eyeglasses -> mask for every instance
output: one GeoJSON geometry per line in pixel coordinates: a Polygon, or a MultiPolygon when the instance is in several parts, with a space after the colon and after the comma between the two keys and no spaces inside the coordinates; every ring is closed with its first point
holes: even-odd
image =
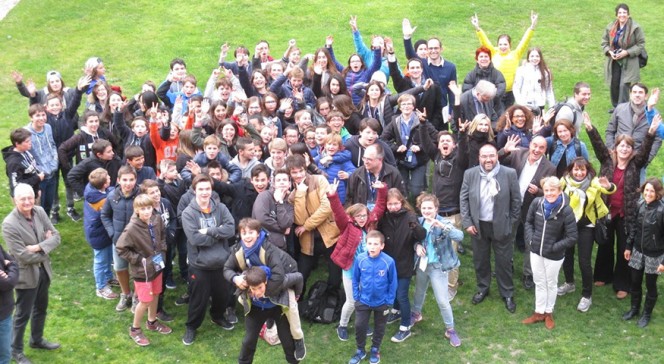
{"type": "Polygon", "coordinates": [[[363,214],[359,215],[355,215],[354,218],[359,219],[364,219],[368,218],[368,215],[366,214],[363,214]]]}

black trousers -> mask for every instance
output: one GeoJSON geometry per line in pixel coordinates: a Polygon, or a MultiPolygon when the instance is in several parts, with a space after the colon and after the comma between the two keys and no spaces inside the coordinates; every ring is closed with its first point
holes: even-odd
{"type": "MultiPolygon", "coordinates": [[[[341,268],[332,261],[330,257],[335,247],[334,245],[328,248],[323,243],[318,234],[314,240],[314,254],[310,256],[300,253],[298,261],[298,269],[300,273],[302,273],[304,281],[304,287],[307,287],[307,280],[316,265],[318,257],[322,256],[326,259],[328,268],[328,277],[327,281],[329,285],[335,288],[341,288],[341,268]]],[[[304,297],[304,291],[302,295],[304,297]]]]}
{"type": "Polygon", "coordinates": [[[624,218],[618,216],[611,219],[607,226],[608,228],[609,243],[603,245],[599,245],[596,257],[594,271],[594,280],[609,283],[613,282],[613,289],[616,291],[630,291],[630,273],[628,264],[623,255],[626,245],[627,236],[625,230],[625,222],[624,218]]]}
{"type": "MultiPolygon", "coordinates": [[[[578,234],[578,262],[582,278],[582,296],[589,299],[592,295],[593,277],[591,260],[594,242],[594,227],[582,226],[577,224],[578,234]]],[[[575,247],[573,246],[565,251],[565,258],[563,262],[563,270],[566,283],[574,283],[574,263],[575,247]]]]}
{"type": "Polygon", "coordinates": [[[43,335],[49,299],[48,294],[50,284],[50,280],[44,267],[39,267],[39,280],[36,288],[28,289],[16,289],[16,302],[13,326],[12,351],[18,353],[23,351],[24,345],[23,341],[26,327],[29,320],[31,325],[31,342],[39,342],[43,339],[43,335]]]}
{"type": "Polygon", "coordinates": [[[229,290],[230,283],[223,278],[223,268],[212,270],[203,270],[189,266],[189,289],[190,299],[188,309],[188,316],[186,326],[190,328],[196,329],[200,327],[205,317],[205,313],[208,304],[211,300],[210,315],[213,320],[222,320],[225,309],[228,305],[228,301],[233,296],[229,296],[230,288],[229,290]]]}
{"type": "Polygon", "coordinates": [[[384,305],[375,307],[371,307],[365,304],[356,301],[355,306],[355,317],[356,343],[358,349],[365,351],[367,333],[370,316],[373,311],[374,315],[374,332],[372,338],[372,347],[380,349],[383,337],[384,337],[388,314],[388,306],[384,305]]]}
{"type": "MultiPolygon", "coordinates": [[[[268,309],[262,309],[256,306],[252,306],[251,311],[245,317],[245,335],[242,342],[238,363],[242,364],[247,363],[252,363],[256,349],[258,337],[261,329],[266,320],[271,319],[276,323],[278,335],[287,361],[289,363],[298,363],[294,355],[294,342],[290,332],[290,327],[287,318],[282,312],[282,308],[278,306],[268,309]]],[[[278,361],[273,358],[274,363],[278,361]]]]}

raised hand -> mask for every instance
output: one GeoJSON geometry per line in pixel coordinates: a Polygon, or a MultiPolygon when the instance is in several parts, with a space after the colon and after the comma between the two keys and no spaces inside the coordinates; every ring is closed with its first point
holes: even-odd
{"type": "Polygon", "coordinates": [[[329,184],[327,193],[330,195],[332,195],[337,192],[337,191],[339,184],[339,180],[335,178],[333,182],[330,184],[329,184]]]}
{"type": "Polygon", "coordinates": [[[584,111],[583,116],[584,119],[583,124],[587,131],[589,131],[593,129],[593,126],[590,118],[588,113],[584,111]]]}
{"type": "Polygon", "coordinates": [[[611,187],[611,183],[609,181],[607,177],[603,176],[601,177],[598,178],[599,183],[603,188],[607,189],[611,187]]]}
{"type": "Polygon", "coordinates": [[[80,78],[78,82],[77,88],[81,91],[89,85],[90,85],[91,81],[91,76],[87,75],[84,75],[86,76],[80,78]]]}
{"type": "MultiPolygon", "coordinates": [[[[430,87],[433,86],[434,82],[433,79],[430,78],[426,80],[423,86],[424,90],[429,90],[430,87]]],[[[453,80],[452,82],[454,82],[453,80]]]]}
{"type": "Polygon", "coordinates": [[[472,16],[471,17],[471,24],[474,26],[476,30],[480,30],[479,21],[479,20],[476,13],[472,16]]]}
{"type": "Polygon", "coordinates": [[[20,72],[16,71],[12,71],[11,74],[12,77],[15,82],[16,83],[20,83],[22,82],[23,76],[20,72]]]}
{"type": "Polygon", "coordinates": [[[37,89],[35,84],[33,80],[31,79],[29,79],[26,84],[26,88],[27,88],[29,94],[34,97],[34,96],[36,93],[37,89]]]}
{"type": "Polygon", "coordinates": [[[385,50],[389,53],[394,53],[394,45],[393,41],[391,37],[386,37],[384,38],[384,42],[385,50]]]}
{"type": "Polygon", "coordinates": [[[326,38],[325,45],[326,48],[328,48],[332,47],[334,39],[332,35],[328,35],[326,38]]]}
{"type": "Polygon", "coordinates": [[[419,121],[423,123],[427,120],[426,108],[423,108],[423,110],[421,113],[420,111],[416,109],[415,112],[418,117],[419,121]]]}
{"type": "Polygon", "coordinates": [[[461,86],[458,85],[456,81],[450,81],[448,85],[449,90],[454,94],[456,98],[460,98],[458,97],[462,94],[462,90],[461,86]]]}
{"type": "Polygon", "coordinates": [[[225,57],[227,55],[230,48],[227,42],[226,42],[221,45],[220,50],[222,57],[225,57]]]}
{"type": "Polygon", "coordinates": [[[208,99],[204,99],[201,104],[201,114],[205,115],[206,114],[209,112],[210,108],[210,103],[208,99]]]}
{"type": "Polygon", "coordinates": [[[290,39],[289,42],[288,47],[291,48],[296,46],[296,40],[294,39],[290,39]]]}
{"type": "Polygon", "coordinates": [[[650,97],[648,99],[648,103],[647,101],[648,108],[652,108],[653,107],[657,104],[659,100],[660,90],[659,88],[654,88],[651,93],[650,97]]]}
{"type": "Polygon", "coordinates": [[[650,126],[649,131],[650,134],[654,134],[656,133],[659,126],[661,124],[662,118],[661,114],[657,113],[653,118],[652,122],[650,126]]]}
{"type": "Polygon", "coordinates": [[[507,152],[511,152],[517,149],[517,147],[520,143],[521,139],[518,135],[513,134],[508,137],[504,149],[507,152]]]}
{"type": "Polygon", "coordinates": [[[380,189],[384,187],[385,185],[382,181],[377,179],[377,180],[372,183],[372,187],[375,189],[380,189]]]}
{"type": "Polygon", "coordinates": [[[351,27],[352,31],[356,31],[358,30],[357,23],[357,16],[352,16],[351,14],[349,24],[351,27]]]}
{"type": "Polygon", "coordinates": [[[407,18],[404,18],[402,22],[402,31],[404,39],[410,39],[415,31],[417,27],[412,27],[411,23],[410,22],[407,18]]]}
{"type": "Polygon", "coordinates": [[[531,21],[531,29],[533,29],[534,30],[537,24],[538,20],[538,14],[533,10],[531,10],[531,17],[530,15],[531,21]]]}

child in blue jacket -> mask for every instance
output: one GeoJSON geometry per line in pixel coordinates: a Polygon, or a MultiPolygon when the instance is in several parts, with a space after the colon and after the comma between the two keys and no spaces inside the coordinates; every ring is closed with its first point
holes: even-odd
{"type": "Polygon", "coordinates": [[[348,364],[356,364],[366,357],[365,345],[369,319],[372,312],[374,313],[374,331],[370,356],[370,363],[380,363],[380,347],[385,331],[390,305],[394,302],[397,286],[397,275],[395,261],[383,252],[385,238],[379,231],[373,230],[368,233],[366,238],[367,252],[361,254],[356,258],[353,269],[352,283],[353,287],[353,296],[356,303],[356,318],[355,323],[357,351],[350,360],[348,364]]]}

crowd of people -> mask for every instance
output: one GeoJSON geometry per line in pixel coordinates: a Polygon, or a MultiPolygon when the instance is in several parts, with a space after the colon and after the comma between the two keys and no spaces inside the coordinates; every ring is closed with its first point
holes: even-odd
{"type": "Polygon", "coordinates": [[[461,345],[450,303],[457,294],[464,235],[469,235],[476,281],[475,305],[488,297],[493,274],[507,312],[516,312],[513,258],[515,250],[523,252],[523,289],[535,291],[535,310],[523,324],[543,323],[553,330],[555,297],[575,292],[575,252],[583,281],[578,310],[585,313],[591,308],[593,286],[612,284],[618,299],[632,299],[625,321],[639,316],[638,326],[648,325],[657,297],[656,276],[664,270],[664,187],[658,178],[646,178],[646,168],[658,152],[664,131],[656,106],[661,92],[639,82],[639,59],[645,51],[643,30],[629,17],[629,6],[620,3],[603,39],[613,109],[603,138],[584,109],[592,97],[589,83],[577,82],[571,99],[556,103],[552,73],[539,48],[528,48],[538,22],[537,13],[516,49],[504,33],[494,47],[475,14],[470,20],[481,43],[475,52],[476,66],[458,83],[456,66],[444,57],[440,38],[412,40],[416,29],[407,18],[401,23],[406,63],[400,68],[393,39],[374,35],[368,47],[363,41],[356,16],[349,21],[356,50],[342,65],[331,36],[313,54],[304,54],[293,39],[281,59],[272,58],[268,41],[258,41],[252,56],[245,46],[236,46],[229,61],[230,46],[222,44],[218,64],[202,88],[181,57],[172,60],[167,78],[159,84],[147,80],[135,96],[126,96],[121,85],[108,84],[103,60],[94,56],[85,63],[85,74],[69,89],[58,71],[48,71],[43,90],[13,71],[18,92],[29,99],[29,125],[10,132],[11,145],[2,150],[15,209],[2,222],[7,251],[0,249],[0,287],[3,297],[16,290],[16,302],[3,298],[0,319],[2,360],[30,363],[22,348],[26,322],[32,321],[30,347],[54,350],[61,345],[43,339],[51,271],[49,253],[59,245],[59,185],[64,182],[67,217],[83,223],[83,235],[92,248],[95,294],[102,299],[118,301],[115,310],[135,313],[127,334],[140,347],[151,344],[146,332],[171,334],[165,292],[186,281],[187,292],[174,303],[188,306],[182,343],[192,345],[209,309],[211,321],[225,330],[235,329],[237,301],[243,306],[245,334],[238,362],[252,363],[258,338],[275,329],[289,364],[305,359],[306,349],[297,303],[306,298],[307,282],[323,256],[328,287],[344,291],[345,298],[336,330],[339,340],[348,341],[350,320],[354,313],[356,350],[348,363],[380,362],[380,348],[388,323],[400,322],[390,341],[398,343],[410,338],[413,325],[422,320],[426,293],[430,284],[445,327],[444,336],[454,348],[461,345]],[[598,173],[590,162],[590,150],[578,136],[585,129],[601,167],[598,173]],[[591,258],[595,240],[600,244],[593,270],[591,258]],[[84,200],[82,216],[74,207],[78,199],[84,200]],[[646,299],[642,309],[642,281],[645,273],[646,299]],[[415,275],[414,297],[408,292],[415,275]],[[565,282],[557,284],[561,266],[565,282]],[[367,335],[372,335],[370,350],[366,350],[367,335]],[[374,328],[367,326],[372,312],[374,328]]]}

